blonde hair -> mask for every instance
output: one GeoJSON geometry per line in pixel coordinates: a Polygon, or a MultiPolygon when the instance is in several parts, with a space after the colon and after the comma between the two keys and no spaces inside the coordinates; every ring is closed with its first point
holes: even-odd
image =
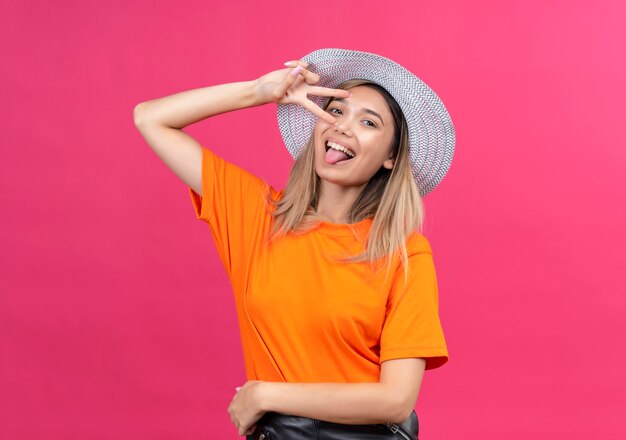
{"type": "MultiPolygon", "coordinates": [[[[388,272],[393,255],[398,255],[405,269],[405,280],[407,273],[407,257],[406,240],[411,233],[422,230],[424,217],[424,208],[419,191],[412,174],[409,156],[408,128],[400,107],[390,94],[382,87],[370,81],[361,79],[353,79],[338,85],[337,89],[349,89],[361,85],[377,89],[385,99],[393,116],[395,129],[392,150],[395,164],[391,170],[381,167],[369,181],[354,203],[349,213],[349,223],[354,223],[373,217],[363,253],[340,259],[344,262],[366,262],[372,265],[386,259],[388,272]]],[[[314,161],[314,135],[312,134],[304,149],[295,161],[289,176],[282,198],[276,199],[268,192],[267,202],[273,209],[273,222],[270,234],[270,241],[290,232],[298,234],[307,232],[325,217],[316,213],[320,183],[320,179],[315,170],[314,161]]],[[[325,110],[334,98],[330,98],[323,107],[325,110]]]]}

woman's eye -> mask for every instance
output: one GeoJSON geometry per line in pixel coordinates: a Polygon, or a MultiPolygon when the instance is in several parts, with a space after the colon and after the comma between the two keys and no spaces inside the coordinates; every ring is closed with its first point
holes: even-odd
{"type": "MultiPolygon", "coordinates": [[[[327,109],[328,112],[340,115],[343,114],[342,110],[336,107],[331,107],[327,109]]],[[[377,124],[371,120],[364,120],[364,123],[368,126],[376,128],[377,126],[377,124]]]]}

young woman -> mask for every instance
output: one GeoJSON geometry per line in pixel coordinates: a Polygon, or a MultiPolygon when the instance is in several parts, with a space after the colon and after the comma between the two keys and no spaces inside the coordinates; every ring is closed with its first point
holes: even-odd
{"type": "MultiPolygon", "coordinates": [[[[448,113],[436,94],[412,73],[390,60],[374,54],[338,49],[321,49],[257,79],[191,90],[138,104],[134,112],[136,126],[156,154],[188,185],[197,218],[207,222],[233,287],[248,381],[237,389],[228,411],[240,435],[253,439],[340,439],[418,438],[418,422],[414,409],[425,369],[439,368],[449,357],[439,317],[437,282],[429,241],[420,233],[423,219],[422,198],[440,182],[450,166],[456,137],[448,113]],[[269,103],[278,103],[279,127],[288,150],[296,160],[284,191],[276,190],[259,178],[220,158],[181,130],[186,126],[217,114],[269,103]]],[[[251,138],[258,149],[263,143],[251,138]]]]}

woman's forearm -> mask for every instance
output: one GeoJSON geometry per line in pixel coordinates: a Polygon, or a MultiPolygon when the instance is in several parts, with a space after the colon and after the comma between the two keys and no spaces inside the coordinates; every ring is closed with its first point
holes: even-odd
{"type": "Polygon", "coordinates": [[[135,123],[139,125],[144,122],[180,129],[199,121],[215,115],[248,107],[256,106],[264,104],[255,92],[256,80],[229,83],[188,90],[152,100],[143,102],[137,105],[134,113],[135,123]]]}
{"type": "Polygon", "coordinates": [[[384,383],[296,383],[262,382],[266,387],[259,402],[263,411],[270,411],[293,415],[318,419],[336,423],[353,424],[365,424],[393,422],[398,423],[409,417],[410,413],[409,407],[401,395],[394,393],[391,387],[384,383]]]}

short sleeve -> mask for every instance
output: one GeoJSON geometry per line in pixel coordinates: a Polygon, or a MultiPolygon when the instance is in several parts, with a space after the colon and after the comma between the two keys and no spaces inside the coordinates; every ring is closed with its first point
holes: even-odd
{"type": "Polygon", "coordinates": [[[426,369],[433,369],[441,366],[448,361],[448,351],[440,320],[438,308],[438,288],[436,274],[430,245],[425,237],[419,235],[417,240],[418,244],[412,250],[408,249],[408,276],[405,284],[404,270],[401,266],[395,276],[393,286],[388,300],[386,316],[381,336],[380,351],[380,362],[393,359],[415,357],[426,358],[426,369]]]}
{"type": "Polygon", "coordinates": [[[202,196],[198,194],[190,187],[189,190],[194,210],[197,218],[209,224],[219,254],[229,275],[241,268],[255,241],[259,237],[266,212],[266,197],[268,186],[263,180],[241,168],[223,159],[205,147],[202,147],[202,196]]]}

